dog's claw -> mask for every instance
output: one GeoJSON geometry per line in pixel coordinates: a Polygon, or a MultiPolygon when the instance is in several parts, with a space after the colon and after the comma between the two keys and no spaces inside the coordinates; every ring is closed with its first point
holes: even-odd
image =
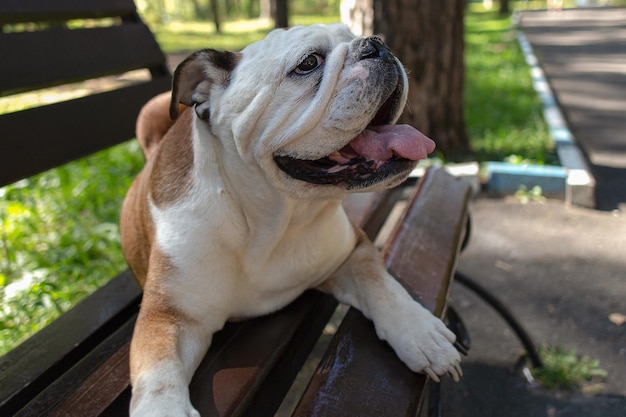
{"type": "Polygon", "coordinates": [[[455,382],[459,382],[461,377],[462,377],[463,373],[461,369],[459,364],[455,364],[455,365],[448,373],[452,378],[455,382]]]}
{"type": "Polygon", "coordinates": [[[439,377],[433,370],[428,367],[423,369],[425,370],[424,371],[432,380],[436,382],[440,382],[440,378],[439,377]]]}

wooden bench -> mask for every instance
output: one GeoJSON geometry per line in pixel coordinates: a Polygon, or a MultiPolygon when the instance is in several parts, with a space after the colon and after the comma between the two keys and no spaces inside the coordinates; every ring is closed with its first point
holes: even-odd
{"type": "MultiPolygon", "coordinates": [[[[0,115],[0,186],[1,186],[133,138],[135,118],[141,105],[152,96],[169,88],[170,78],[163,55],[147,27],[138,18],[132,0],[83,0],[56,2],[45,0],[0,1],[0,25],[37,22],[37,32],[0,33],[0,96],[138,69],[148,69],[150,76],[140,83],[66,102],[0,115]],[[112,18],[113,26],[67,30],[59,22],[89,18],[112,18]]],[[[228,325],[214,337],[213,344],[196,373],[190,387],[192,402],[204,416],[274,416],[296,379],[302,386],[292,407],[283,406],[281,415],[306,416],[422,416],[429,412],[429,380],[411,372],[375,334],[372,324],[356,310],[348,311],[310,377],[300,373],[338,305],[333,298],[310,290],[289,306],[273,315],[228,325]]],[[[130,394],[128,367],[129,344],[142,293],[127,270],[28,340],[0,359],[0,416],[127,416],[130,394]]],[[[384,193],[352,195],[344,204],[350,217],[381,245],[389,269],[421,303],[441,317],[445,313],[448,293],[466,226],[469,186],[438,169],[430,169],[417,185],[410,184],[384,193]]]]}

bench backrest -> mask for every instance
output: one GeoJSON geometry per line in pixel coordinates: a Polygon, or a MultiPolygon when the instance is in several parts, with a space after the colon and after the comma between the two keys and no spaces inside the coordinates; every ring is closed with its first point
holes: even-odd
{"type": "MultiPolygon", "coordinates": [[[[152,97],[171,88],[171,77],[165,57],[149,29],[139,18],[133,0],[0,0],[0,138],[0,187],[132,139],[135,135],[135,121],[140,108],[152,97]],[[34,103],[25,110],[7,110],[3,102],[11,106],[26,95],[54,86],[54,93],[74,93],[78,90],[85,90],[84,96],[50,104],[34,103]]],[[[108,340],[122,328],[126,330],[125,343],[129,338],[133,327],[127,323],[136,313],[141,293],[128,271],[116,278],[83,303],[0,359],[0,415],[13,415],[42,391],[52,385],[56,402],[66,395],[67,385],[51,384],[71,369],[86,375],[85,366],[95,366],[111,352],[90,355],[104,340],[108,340]]],[[[45,415],[42,407],[30,407],[31,415],[45,415]]],[[[115,344],[109,343],[104,347],[114,352],[115,344]]]]}
{"type": "Polygon", "coordinates": [[[144,69],[145,74],[138,74],[139,80],[115,89],[71,100],[0,115],[0,186],[5,185],[117,144],[134,137],[136,115],[143,104],[153,96],[170,88],[171,79],[164,56],[149,29],[139,18],[133,0],[21,0],[0,2],[0,58],[0,97],[144,69]]]}

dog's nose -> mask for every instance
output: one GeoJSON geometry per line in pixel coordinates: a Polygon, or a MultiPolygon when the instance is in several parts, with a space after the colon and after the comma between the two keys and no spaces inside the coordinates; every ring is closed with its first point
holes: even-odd
{"type": "Polygon", "coordinates": [[[380,37],[376,36],[368,36],[370,37],[363,38],[360,42],[358,50],[360,54],[361,59],[382,59],[388,61],[393,60],[393,56],[388,46],[384,43],[380,37]]]}

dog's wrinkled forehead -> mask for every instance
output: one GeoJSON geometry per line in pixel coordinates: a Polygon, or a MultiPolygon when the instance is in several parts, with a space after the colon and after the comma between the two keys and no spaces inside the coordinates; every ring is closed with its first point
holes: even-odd
{"type": "Polygon", "coordinates": [[[296,26],[288,29],[276,29],[271,32],[262,40],[249,45],[242,51],[245,60],[254,61],[256,66],[261,62],[267,62],[267,67],[276,69],[282,67],[287,70],[306,53],[320,53],[325,55],[329,54],[339,45],[351,42],[355,38],[346,25],[339,23],[328,25],[296,26]]]}

